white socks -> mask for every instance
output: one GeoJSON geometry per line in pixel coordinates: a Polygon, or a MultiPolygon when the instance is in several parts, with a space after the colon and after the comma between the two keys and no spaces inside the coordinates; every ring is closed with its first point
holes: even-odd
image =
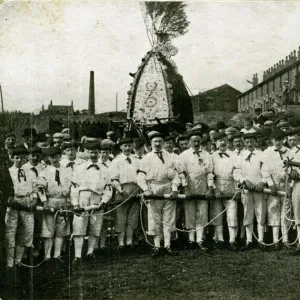
{"type": "Polygon", "coordinates": [[[129,225],[126,229],[126,245],[130,245],[132,244],[133,236],[133,228],[130,226],[129,225]]]}
{"type": "Polygon", "coordinates": [[[286,225],[281,225],[282,237],[282,241],[283,243],[287,243],[288,241],[288,226],[286,225]]]}
{"type": "Polygon", "coordinates": [[[245,226],[246,230],[246,243],[248,243],[252,242],[253,225],[254,224],[250,224],[245,226]]]}
{"type": "Polygon", "coordinates": [[[160,235],[155,235],[154,238],[154,244],[156,248],[160,248],[161,239],[160,235]]]}
{"type": "Polygon", "coordinates": [[[88,241],[88,249],[87,254],[92,254],[93,252],[98,239],[96,236],[89,236],[88,241]]]}
{"type": "Polygon", "coordinates": [[[234,243],[236,239],[238,229],[236,228],[238,227],[228,227],[229,231],[229,241],[230,243],[234,243]]]}
{"type": "Polygon", "coordinates": [[[64,239],[63,237],[55,237],[54,242],[54,258],[58,258],[61,254],[61,251],[64,239]]]}
{"type": "Polygon", "coordinates": [[[197,229],[196,234],[196,242],[198,243],[203,241],[203,238],[204,228],[195,228],[197,229]]]}
{"type": "Polygon", "coordinates": [[[190,231],[188,234],[189,238],[189,242],[195,242],[195,231],[190,231]]]}
{"type": "Polygon", "coordinates": [[[219,226],[215,226],[215,236],[217,241],[219,241],[224,242],[223,231],[223,225],[217,225],[219,226]]]}
{"type": "Polygon", "coordinates": [[[45,238],[44,241],[44,245],[45,257],[46,259],[50,259],[51,257],[51,253],[53,244],[53,240],[50,238],[45,238]]]}
{"type": "Polygon", "coordinates": [[[276,243],[279,241],[279,228],[281,227],[277,226],[273,226],[272,228],[273,236],[273,242],[276,243]]]}
{"type": "Polygon", "coordinates": [[[171,232],[169,230],[165,230],[164,233],[164,247],[166,248],[170,247],[171,237],[171,232]]]}
{"type": "Polygon", "coordinates": [[[84,240],[83,236],[76,236],[75,238],[74,236],[74,240],[75,254],[75,258],[81,258],[82,254],[82,249],[84,241],[84,240]]]}
{"type": "Polygon", "coordinates": [[[258,224],[257,226],[258,236],[258,240],[259,242],[263,242],[264,236],[264,232],[265,226],[263,225],[258,224]]]}
{"type": "Polygon", "coordinates": [[[25,248],[25,247],[17,245],[16,246],[16,258],[15,258],[17,263],[21,262],[25,248]]]}
{"type": "Polygon", "coordinates": [[[118,234],[118,245],[120,246],[124,246],[124,242],[125,232],[121,232],[119,233],[118,234]]]}

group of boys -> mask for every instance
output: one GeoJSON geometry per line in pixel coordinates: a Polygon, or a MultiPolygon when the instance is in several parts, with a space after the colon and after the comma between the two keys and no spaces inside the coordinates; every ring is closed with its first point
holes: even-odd
{"type": "MultiPolygon", "coordinates": [[[[35,233],[43,240],[45,261],[55,260],[58,264],[64,262],[61,254],[66,237],[72,235],[74,242],[74,265],[81,263],[84,240],[88,236],[88,244],[86,257],[89,261],[95,259],[95,250],[100,247],[104,247],[107,229],[103,221],[108,202],[113,203],[116,217],[114,228],[117,235],[119,252],[125,249],[134,250],[134,238],[139,222],[141,205],[147,205],[147,234],[153,237],[153,257],[164,255],[176,255],[171,247],[171,240],[179,226],[187,235],[187,248],[206,252],[205,238],[208,225],[213,227],[213,248],[225,248],[223,223],[228,225],[229,239],[229,249],[235,251],[239,249],[237,242],[239,226],[245,230],[245,243],[241,249],[248,250],[252,248],[254,218],[257,222],[258,247],[265,249],[264,237],[266,225],[272,227],[274,249],[279,249],[281,239],[285,248],[290,249],[288,234],[293,214],[300,238],[300,176],[296,169],[286,168],[284,162],[288,160],[300,161],[300,150],[297,131],[283,131],[277,128],[270,131],[261,129],[254,132],[243,133],[227,129],[209,132],[210,140],[205,136],[200,124],[190,129],[175,141],[174,137],[165,137],[161,132],[153,131],[148,134],[152,149],[147,153],[143,140],[128,137],[122,138],[117,142],[121,152],[112,158],[111,147],[114,143],[108,139],[101,141],[94,139],[86,139],[82,145],[72,140],[60,139],[53,145],[42,149],[36,145],[11,147],[9,153],[13,164],[9,169],[14,191],[10,199],[10,206],[7,210],[5,229],[6,241],[6,258],[8,270],[21,263],[25,248],[33,246],[35,233]],[[242,224],[239,224],[238,212],[237,189],[242,192],[241,199],[243,211],[242,224]],[[44,210],[38,222],[35,217],[36,206],[42,206],[44,210]],[[177,205],[178,193],[187,195],[182,205],[177,205]],[[271,189],[271,194],[267,195],[263,193],[265,188],[271,189]],[[73,217],[65,213],[61,211],[74,211],[73,217]],[[259,141],[268,139],[267,147],[259,141]],[[93,205],[95,209],[90,213],[87,208],[93,205]],[[213,151],[209,143],[213,143],[217,146],[213,151]],[[177,155],[174,151],[176,141],[178,145],[177,155]],[[78,150],[80,145],[84,150],[84,155],[78,150]],[[135,196],[143,194],[141,202],[135,196]],[[286,196],[279,195],[278,191],[286,192],[286,196]],[[290,148],[283,146],[286,141],[290,148]],[[226,214],[226,223],[222,221],[226,214]]],[[[300,243],[296,250],[300,252],[300,243]]]]}

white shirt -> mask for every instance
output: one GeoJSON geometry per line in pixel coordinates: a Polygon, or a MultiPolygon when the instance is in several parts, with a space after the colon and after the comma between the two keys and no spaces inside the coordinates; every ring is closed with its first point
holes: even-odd
{"type": "Polygon", "coordinates": [[[46,181],[47,185],[47,191],[49,195],[49,198],[64,198],[68,196],[70,192],[71,182],[71,178],[72,174],[70,170],[62,166],[58,167],[60,168],[55,168],[54,166],[50,165],[41,171],[40,176],[42,178],[46,181]],[[56,181],[56,174],[58,170],[59,177],[59,181],[60,182],[56,181]]]}
{"type": "Polygon", "coordinates": [[[273,185],[274,183],[278,185],[280,183],[284,184],[285,170],[284,164],[283,163],[288,157],[291,158],[291,150],[283,146],[282,148],[278,150],[273,146],[267,148],[264,152],[263,162],[262,169],[261,171],[265,181],[267,182],[269,186],[273,185]]]}
{"type": "Polygon", "coordinates": [[[107,168],[101,164],[97,163],[92,163],[90,160],[85,162],[78,166],[78,168],[74,170],[73,174],[72,181],[78,187],[77,190],[78,193],[76,197],[72,197],[71,201],[73,205],[78,205],[79,201],[79,191],[86,189],[90,190],[97,194],[102,195],[101,200],[102,202],[107,203],[110,199],[112,195],[110,184],[111,184],[109,173],[107,168]]]}
{"type": "Polygon", "coordinates": [[[242,183],[246,180],[250,180],[253,184],[257,184],[263,181],[262,175],[261,172],[261,168],[263,161],[263,153],[259,150],[255,149],[255,150],[251,152],[248,150],[244,150],[240,155],[234,165],[234,169],[233,174],[234,180],[240,183],[242,183]]]}
{"type": "Polygon", "coordinates": [[[33,191],[33,182],[36,178],[32,171],[29,171],[23,168],[24,167],[18,168],[13,165],[13,166],[9,168],[10,175],[13,183],[15,196],[21,196],[19,197],[29,196],[33,191]]]}
{"type": "Polygon", "coordinates": [[[65,159],[61,159],[60,164],[64,167],[68,168],[72,171],[84,162],[84,160],[80,158],[76,158],[75,160],[71,161],[67,158],[63,158],[65,159]]]}
{"type": "Polygon", "coordinates": [[[136,183],[137,177],[137,173],[139,169],[141,162],[142,161],[136,158],[132,155],[127,156],[122,153],[112,161],[110,166],[109,169],[110,177],[112,181],[113,184],[117,179],[121,185],[127,183],[136,183]],[[128,161],[129,158],[130,164],[128,161]]]}
{"type": "Polygon", "coordinates": [[[203,176],[207,182],[207,186],[213,186],[213,167],[212,156],[207,151],[203,150],[199,150],[197,155],[196,151],[191,148],[186,150],[179,155],[179,160],[182,165],[182,171],[186,173],[189,180],[199,180],[203,176]]]}
{"type": "Polygon", "coordinates": [[[180,183],[176,169],[176,163],[173,155],[172,155],[163,149],[160,151],[164,162],[160,159],[158,153],[154,150],[146,154],[140,162],[139,172],[137,178],[137,183],[140,187],[144,191],[148,189],[148,182],[163,182],[172,181],[172,190],[177,191],[180,183]]]}
{"type": "Polygon", "coordinates": [[[104,162],[100,159],[98,159],[98,163],[101,164],[108,169],[110,166],[112,162],[108,159],[104,162]]]}
{"type": "Polygon", "coordinates": [[[45,167],[42,163],[39,163],[35,166],[31,165],[29,161],[23,165],[22,168],[26,170],[34,173],[34,174],[37,178],[38,177],[40,173],[45,167]],[[36,170],[36,172],[35,172],[34,169],[36,170]],[[37,172],[37,176],[36,175],[36,173],[37,172]]]}
{"type": "Polygon", "coordinates": [[[219,150],[212,154],[213,168],[213,172],[216,177],[219,177],[225,179],[232,180],[233,182],[233,173],[234,165],[236,158],[236,154],[233,154],[232,151],[226,150],[228,151],[222,152],[219,150]]]}

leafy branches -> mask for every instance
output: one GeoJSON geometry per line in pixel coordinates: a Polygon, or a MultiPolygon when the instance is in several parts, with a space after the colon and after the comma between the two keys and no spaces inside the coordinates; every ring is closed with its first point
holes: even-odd
{"type": "Polygon", "coordinates": [[[186,33],[189,23],[185,10],[186,5],[182,2],[145,2],[146,12],[147,16],[151,17],[152,23],[152,28],[155,33],[161,33],[171,38],[177,37],[186,33]]]}

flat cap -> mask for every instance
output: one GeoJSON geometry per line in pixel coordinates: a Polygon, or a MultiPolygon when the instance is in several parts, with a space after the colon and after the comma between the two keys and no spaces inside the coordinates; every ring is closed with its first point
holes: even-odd
{"type": "Polygon", "coordinates": [[[123,137],[125,138],[121,138],[118,143],[119,145],[128,144],[132,144],[133,143],[133,139],[130,137],[123,137]]]}
{"type": "Polygon", "coordinates": [[[30,147],[32,148],[28,148],[27,150],[29,154],[42,154],[42,149],[38,147],[30,147]]]}
{"type": "Polygon", "coordinates": [[[84,148],[88,150],[100,150],[100,143],[99,141],[97,142],[89,142],[84,145],[84,148]]]}
{"type": "Polygon", "coordinates": [[[11,152],[11,156],[13,157],[17,155],[17,156],[20,155],[24,155],[28,154],[28,152],[26,148],[22,145],[18,146],[12,149],[11,152]]]}
{"type": "Polygon", "coordinates": [[[290,127],[290,124],[287,122],[282,122],[278,123],[277,127],[278,129],[283,128],[290,127]]]}
{"type": "Polygon", "coordinates": [[[249,139],[255,139],[256,141],[257,137],[257,134],[255,133],[247,133],[243,135],[243,138],[244,140],[249,139]]]}
{"type": "Polygon", "coordinates": [[[151,141],[153,138],[159,137],[164,138],[164,135],[161,133],[157,131],[152,131],[148,133],[148,136],[151,141]]]}
{"type": "Polygon", "coordinates": [[[190,131],[187,135],[189,139],[193,136],[198,136],[202,137],[203,135],[204,134],[200,131],[196,131],[192,130],[193,131],[190,131]]]}
{"type": "Polygon", "coordinates": [[[49,156],[54,156],[59,154],[60,156],[61,152],[61,149],[58,147],[54,147],[56,146],[52,147],[51,147],[43,149],[43,154],[49,156]]]}
{"type": "Polygon", "coordinates": [[[78,148],[80,144],[79,142],[75,141],[64,141],[62,145],[61,144],[61,149],[64,150],[68,148],[78,148]]]}
{"type": "Polygon", "coordinates": [[[270,136],[272,139],[279,140],[283,140],[285,137],[286,136],[284,132],[278,129],[276,129],[272,131],[270,136]]]}

